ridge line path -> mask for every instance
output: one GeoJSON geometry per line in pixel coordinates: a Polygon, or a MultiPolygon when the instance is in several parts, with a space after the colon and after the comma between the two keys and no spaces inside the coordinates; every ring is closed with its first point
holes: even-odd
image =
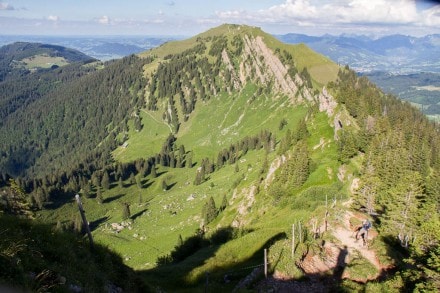
{"type": "MultiPolygon", "coordinates": [[[[376,253],[373,249],[368,249],[368,246],[363,246],[362,239],[356,240],[355,237],[355,232],[350,227],[350,218],[353,217],[359,218],[349,211],[345,211],[344,218],[343,227],[339,226],[332,228],[332,234],[340,241],[342,245],[346,246],[350,257],[353,253],[353,249],[360,253],[362,257],[369,261],[369,262],[375,266],[378,271],[377,275],[373,278],[375,278],[380,275],[384,268],[378,260],[376,253]]],[[[371,242],[377,234],[370,229],[368,237],[367,242],[371,242]]]]}

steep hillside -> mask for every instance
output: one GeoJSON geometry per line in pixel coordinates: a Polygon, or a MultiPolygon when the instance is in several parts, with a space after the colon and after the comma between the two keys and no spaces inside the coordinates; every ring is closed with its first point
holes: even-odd
{"type": "MultiPolygon", "coordinates": [[[[95,240],[121,255],[126,265],[136,269],[141,277],[158,290],[171,291],[230,291],[251,288],[277,289],[292,283],[303,291],[367,290],[386,291],[390,288],[432,290],[438,289],[439,213],[440,139],[438,126],[428,121],[421,113],[391,96],[385,95],[365,78],[359,78],[348,68],[342,68],[303,45],[294,46],[283,44],[257,28],[233,25],[224,25],[184,41],[167,43],[153,50],[110,64],[62,88],[63,92],[82,92],[83,87],[93,94],[65,108],[55,120],[62,129],[73,123],[81,134],[74,137],[81,142],[84,134],[91,141],[113,147],[111,158],[93,148],[100,160],[78,155],[71,158],[79,167],[65,165],[66,171],[18,181],[29,194],[29,200],[40,220],[53,225],[64,224],[66,230],[76,230],[77,209],[73,199],[75,192],[81,195],[95,240]],[[353,230],[367,217],[374,224],[365,246],[355,242],[353,230]],[[261,282],[266,248],[271,282],[261,282]],[[63,119],[80,104],[84,117],[63,119]],[[100,101],[111,103],[106,108],[100,101]]],[[[74,153],[79,144],[63,149],[61,157],[74,153]]],[[[0,184],[9,184],[5,173],[0,184]]]]}
{"type": "Polygon", "coordinates": [[[60,178],[82,166],[86,169],[94,168],[90,165],[102,167],[109,162],[110,152],[119,142],[114,139],[121,130],[127,128],[126,122],[137,106],[142,103],[142,91],[143,87],[142,66],[149,62],[148,58],[140,60],[136,55],[112,62],[87,64],[76,63],[48,72],[35,73],[24,79],[1,83],[0,88],[4,96],[0,96],[1,114],[0,133],[5,139],[0,142],[1,155],[0,162],[2,172],[15,176],[47,178],[56,177],[60,178]]]}

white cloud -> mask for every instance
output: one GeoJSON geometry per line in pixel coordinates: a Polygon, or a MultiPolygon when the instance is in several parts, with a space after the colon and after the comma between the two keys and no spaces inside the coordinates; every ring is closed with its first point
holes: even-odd
{"type": "Polygon", "coordinates": [[[110,18],[107,16],[103,16],[97,19],[98,23],[106,25],[110,24],[110,18]]]}
{"type": "Polygon", "coordinates": [[[60,17],[59,16],[55,16],[51,15],[47,17],[47,20],[51,21],[56,22],[60,20],[60,17]]]}
{"type": "Polygon", "coordinates": [[[15,8],[11,5],[8,3],[0,2],[0,10],[15,10],[15,8]]]}
{"type": "Polygon", "coordinates": [[[437,5],[427,10],[422,13],[422,19],[424,20],[423,24],[434,27],[440,27],[440,5],[437,5]]]}
{"type": "Polygon", "coordinates": [[[377,29],[381,26],[407,26],[420,27],[425,26],[433,28],[440,26],[440,5],[434,6],[426,10],[418,11],[414,0],[341,0],[337,1],[331,0],[285,0],[284,3],[254,12],[235,10],[216,12],[216,16],[223,21],[230,21],[243,20],[251,24],[258,23],[259,25],[270,24],[318,27],[325,27],[329,28],[334,27],[376,27],[377,29]]]}
{"type": "Polygon", "coordinates": [[[328,2],[304,0],[286,0],[286,2],[280,5],[274,6],[265,11],[260,11],[261,14],[268,15],[273,18],[291,22],[304,21],[319,23],[361,23],[365,24],[370,23],[387,23],[391,24],[414,23],[421,20],[421,16],[417,12],[415,1],[405,0],[396,0],[392,1],[386,0],[345,0],[328,2]]]}

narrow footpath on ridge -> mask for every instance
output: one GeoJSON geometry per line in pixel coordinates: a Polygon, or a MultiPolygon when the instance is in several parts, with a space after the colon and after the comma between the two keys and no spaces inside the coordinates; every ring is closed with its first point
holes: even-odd
{"type": "MultiPolygon", "coordinates": [[[[371,228],[368,234],[367,245],[364,245],[360,236],[357,241],[355,237],[356,233],[354,230],[355,227],[351,227],[350,222],[351,217],[356,217],[361,221],[365,220],[359,216],[355,216],[351,211],[347,211],[344,215],[344,219],[343,226],[334,227],[332,230],[332,234],[340,241],[342,245],[346,247],[348,251],[347,257],[351,259],[353,255],[355,255],[356,251],[360,253],[361,256],[367,260],[373,265],[375,266],[378,272],[377,275],[372,278],[373,279],[377,278],[380,274],[384,267],[379,263],[376,253],[373,249],[368,248],[368,244],[377,236],[377,232],[372,229],[371,228]]],[[[350,263],[347,260],[346,263],[350,263]]]]}

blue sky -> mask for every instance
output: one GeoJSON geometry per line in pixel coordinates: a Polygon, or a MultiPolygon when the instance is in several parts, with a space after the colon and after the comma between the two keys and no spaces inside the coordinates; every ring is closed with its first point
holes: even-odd
{"type": "Polygon", "coordinates": [[[344,33],[353,34],[382,35],[397,33],[420,36],[440,32],[440,1],[390,0],[223,0],[212,1],[208,0],[80,0],[0,0],[0,35],[12,34],[25,35],[176,35],[191,36],[224,23],[233,23],[257,26],[272,34],[301,33],[313,35],[332,34],[336,35],[344,33]]]}

